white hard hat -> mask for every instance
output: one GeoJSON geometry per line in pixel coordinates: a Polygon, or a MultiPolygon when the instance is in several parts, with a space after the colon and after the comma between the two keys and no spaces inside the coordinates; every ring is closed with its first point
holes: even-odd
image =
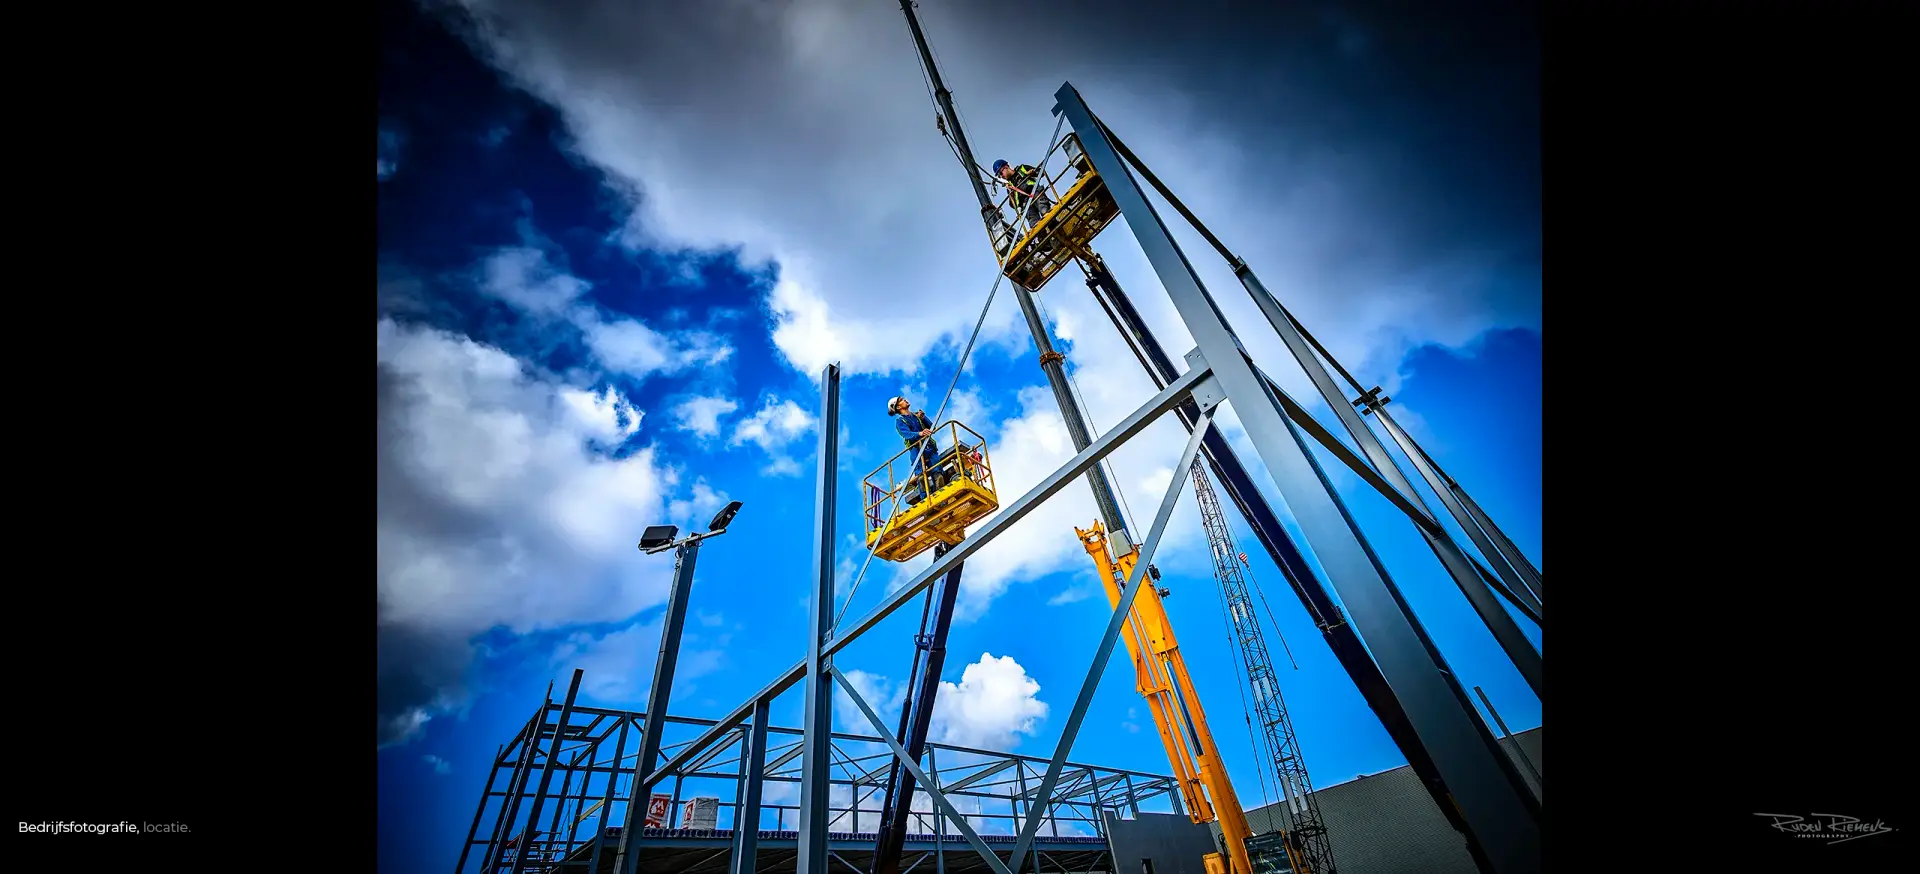
{"type": "Polygon", "coordinates": [[[887,410],[891,415],[897,406],[906,399],[897,396],[892,398],[888,401],[887,410]]]}

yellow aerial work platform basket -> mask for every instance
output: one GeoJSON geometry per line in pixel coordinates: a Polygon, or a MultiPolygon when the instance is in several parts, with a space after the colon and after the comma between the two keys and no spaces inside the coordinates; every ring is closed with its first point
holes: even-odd
{"type": "Polygon", "coordinates": [[[934,462],[917,471],[915,463],[923,451],[921,444],[903,450],[864,479],[863,490],[866,543],[881,560],[906,561],[939,544],[956,545],[965,537],[965,528],[999,507],[988,455],[980,435],[954,420],[935,427],[931,439],[936,453],[934,462]]]}
{"type": "Polygon", "coordinates": [[[1062,194],[1058,191],[1068,174],[1067,169],[1042,182],[1055,204],[1031,228],[1026,234],[1000,255],[1004,275],[1022,287],[1037,292],[1078,254],[1087,253],[1090,242],[1119,215],[1119,208],[1107,186],[1080,148],[1077,136],[1070,134],[1061,142],[1067,156],[1067,168],[1077,174],[1062,194]]]}

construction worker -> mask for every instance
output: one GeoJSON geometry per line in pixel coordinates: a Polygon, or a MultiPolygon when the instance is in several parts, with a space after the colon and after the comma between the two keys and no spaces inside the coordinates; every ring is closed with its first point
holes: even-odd
{"type": "Polygon", "coordinates": [[[917,504],[926,492],[937,489],[937,484],[929,488],[922,488],[921,475],[932,468],[939,456],[937,445],[933,438],[933,424],[923,411],[912,409],[910,403],[904,398],[895,396],[887,404],[888,415],[895,418],[895,428],[910,449],[918,447],[913,464],[913,481],[909,489],[909,504],[917,504]]]}
{"type": "Polygon", "coordinates": [[[1046,190],[1045,183],[1038,169],[1030,165],[1014,166],[1002,158],[993,164],[993,173],[1012,191],[1011,202],[1017,212],[1024,207],[1024,214],[1031,229],[1053,207],[1046,190]]]}

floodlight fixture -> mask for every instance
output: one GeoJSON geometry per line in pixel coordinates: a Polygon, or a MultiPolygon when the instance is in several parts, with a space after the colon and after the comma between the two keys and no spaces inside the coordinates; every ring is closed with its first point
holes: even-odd
{"type": "Polygon", "coordinates": [[[672,546],[678,532],[677,526],[669,525],[648,526],[644,532],[638,547],[642,551],[649,553],[660,551],[672,546]]]}
{"type": "Polygon", "coordinates": [[[729,503],[715,515],[709,525],[709,534],[716,534],[725,530],[741,507],[743,502],[735,500],[729,503]]]}

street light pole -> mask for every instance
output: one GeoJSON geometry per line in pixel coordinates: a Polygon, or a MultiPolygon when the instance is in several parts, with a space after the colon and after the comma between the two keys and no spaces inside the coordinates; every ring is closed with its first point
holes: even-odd
{"type": "Polygon", "coordinates": [[[652,786],[645,783],[646,776],[655,769],[662,744],[661,734],[670,703],[670,694],[700,545],[703,540],[723,534],[741,503],[736,501],[721,510],[707,531],[675,540],[676,529],[670,526],[649,527],[639,546],[647,555],[673,548],[675,552],[675,574],[666,609],[658,654],[644,717],[640,752],[636,764],[632,793],[622,831],[616,871],[631,874],[637,870],[638,855],[636,851],[638,832],[645,824],[645,811],[650,802],[652,786]]]}

